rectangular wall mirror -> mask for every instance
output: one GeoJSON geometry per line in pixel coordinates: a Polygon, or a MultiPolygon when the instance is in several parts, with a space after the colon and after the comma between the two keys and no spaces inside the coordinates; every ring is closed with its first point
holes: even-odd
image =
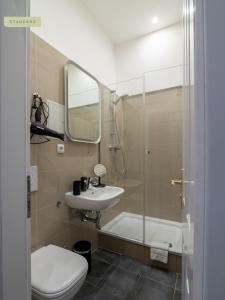
{"type": "Polygon", "coordinates": [[[100,89],[99,83],[97,79],[83,69],[78,65],[71,61],[68,61],[65,67],[65,128],[66,133],[69,139],[73,141],[99,144],[101,137],[101,112],[100,89]]]}

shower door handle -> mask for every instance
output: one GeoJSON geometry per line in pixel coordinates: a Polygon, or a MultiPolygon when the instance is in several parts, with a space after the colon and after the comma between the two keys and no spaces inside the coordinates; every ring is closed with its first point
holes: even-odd
{"type": "Polygon", "coordinates": [[[183,184],[183,180],[171,180],[171,186],[175,186],[175,184],[183,185],[181,184],[183,184]]]}

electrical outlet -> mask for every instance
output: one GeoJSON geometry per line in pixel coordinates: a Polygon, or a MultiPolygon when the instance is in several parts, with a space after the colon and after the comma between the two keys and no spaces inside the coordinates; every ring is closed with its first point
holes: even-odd
{"type": "Polygon", "coordinates": [[[63,154],[65,152],[65,148],[64,144],[57,144],[57,153],[59,154],[63,154]]]}

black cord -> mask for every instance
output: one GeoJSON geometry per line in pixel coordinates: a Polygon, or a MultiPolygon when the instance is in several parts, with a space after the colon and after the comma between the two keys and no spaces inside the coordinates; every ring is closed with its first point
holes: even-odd
{"type": "Polygon", "coordinates": [[[33,97],[31,108],[30,119],[31,122],[35,122],[33,121],[39,122],[43,125],[47,125],[47,123],[49,116],[49,105],[48,107],[47,103],[43,102],[42,98],[39,96],[37,96],[36,93],[33,97]],[[38,112],[45,117],[44,118],[43,123],[41,119],[40,120],[38,115],[38,120],[34,118],[37,117],[36,113],[38,112]],[[34,111],[35,109],[35,113],[34,111]]]}
{"type": "MultiPolygon", "coordinates": [[[[33,94],[33,98],[31,106],[30,118],[30,122],[32,123],[35,122],[39,122],[42,126],[46,126],[48,121],[49,115],[49,107],[42,99],[38,94],[33,94]],[[41,120],[43,119],[43,121],[41,120]],[[42,117],[43,115],[43,118],[42,117]]],[[[44,140],[40,142],[29,142],[32,144],[41,144],[46,143],[50,141],[48,138],[43,136],[44,140]]],[[[30,138],[31,141],[34,135],[34,134],[32,134],[30,138]]]]}
{"type": "Polygon", "coordinates": [[[45,137],[43,137],[45,140],[41,142],[30,142],[30,144],[42,144],[46,143],[50,141],[51,140],[45,137]]]}

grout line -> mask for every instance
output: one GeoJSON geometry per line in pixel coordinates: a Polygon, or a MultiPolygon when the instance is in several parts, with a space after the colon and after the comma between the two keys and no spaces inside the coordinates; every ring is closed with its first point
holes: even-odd
{"type": "Polygon", "coordinates": [[[86,279],[84,283],[88,283],[86,284],[93,286],[91,287],[97,288],[97,286],[93,283],[88,281],[88,279],[86,279]]]}
{"type": "Polygon", "coordinates": [[[88,277],[87,275],[86,282],[94,287],[99,289],[100,288],[102,283],[104,279],[106,274],[112,269],[112,265],[108,263],[107,262],[108,266],[108,269],[104,271],[100,278],[99,282],[97,283],[90,282],[88,279],[88,277]]]}
{"type": "Polygon", "coordinates": [[[176,277],[176,279],[174,288],[176,291],[176,289],[178,282],[178,276],[179,276],[177,272],[176,277]]]}
{"type": "Polygon", "coordinates": [[[93,287],[97,288],[97,285],[92,282],[91,282],[87,279],[84,281],[93,287]]]}
{"type": "Polygon", "coordinates": [[[175,300],[175,296],[176,290],[174,288],[173,299],[174,300],[175,300]]]}
{"type": "Polygon", "coordinates": [[[138,274],[136,279],[135,282],[135,283],[132,289],[129,294],[128,294],[126,299],[129,300],[127,299],[132,299],[131,296],[132,298],[134,294],[135,295],[136,288],[138,285],[140,281],[141,283],[141,276],[142,275],[138,274]]]}
{"type": "Polygon", "coordinates": [[[121,298],[108,292],[105,288],[98,288],[98,291],[104,291],[105,294],[109,296],[113,297],[119,300],[121,300],[121,298]]]}
{"type": "Polygon", "coordinates": [[[173,300],[175,299],[176,288],[177,286],[178,280],[178,276],[180,275],[176,274],[176,279],[174,289],[173,300]]]}
{"type": "Polygon", "coordinates": [[[175,288],[168,285],[164,283],[149,276],[149,277],[142,275],[141,274],[141,278],[147,279],[151,281],[159,284],[160,285],[169,289],[175,290],[175,288]]]}
{"type": "Polygon", "coordinates": [[[115,254],[122,256],[123,254],[119,252],[113,251],[105,248],[99,247],[98,246],[97,250],[100,249],[98,250],[103,250],[103,251],[115,254]]]}
{"type": "Polygon", "coordinates": [[[103,285],[104,280],[106,280],[106,277],[107,279],[109,273],[110,273],[113,268],[113,265],[109,264],[109,266],[107,270],[105,270],[105,273],[104,271],[101,277],[101,280],[97,283],[96,287],[99,289],[102,288],[102,283],[103,285]]]}

